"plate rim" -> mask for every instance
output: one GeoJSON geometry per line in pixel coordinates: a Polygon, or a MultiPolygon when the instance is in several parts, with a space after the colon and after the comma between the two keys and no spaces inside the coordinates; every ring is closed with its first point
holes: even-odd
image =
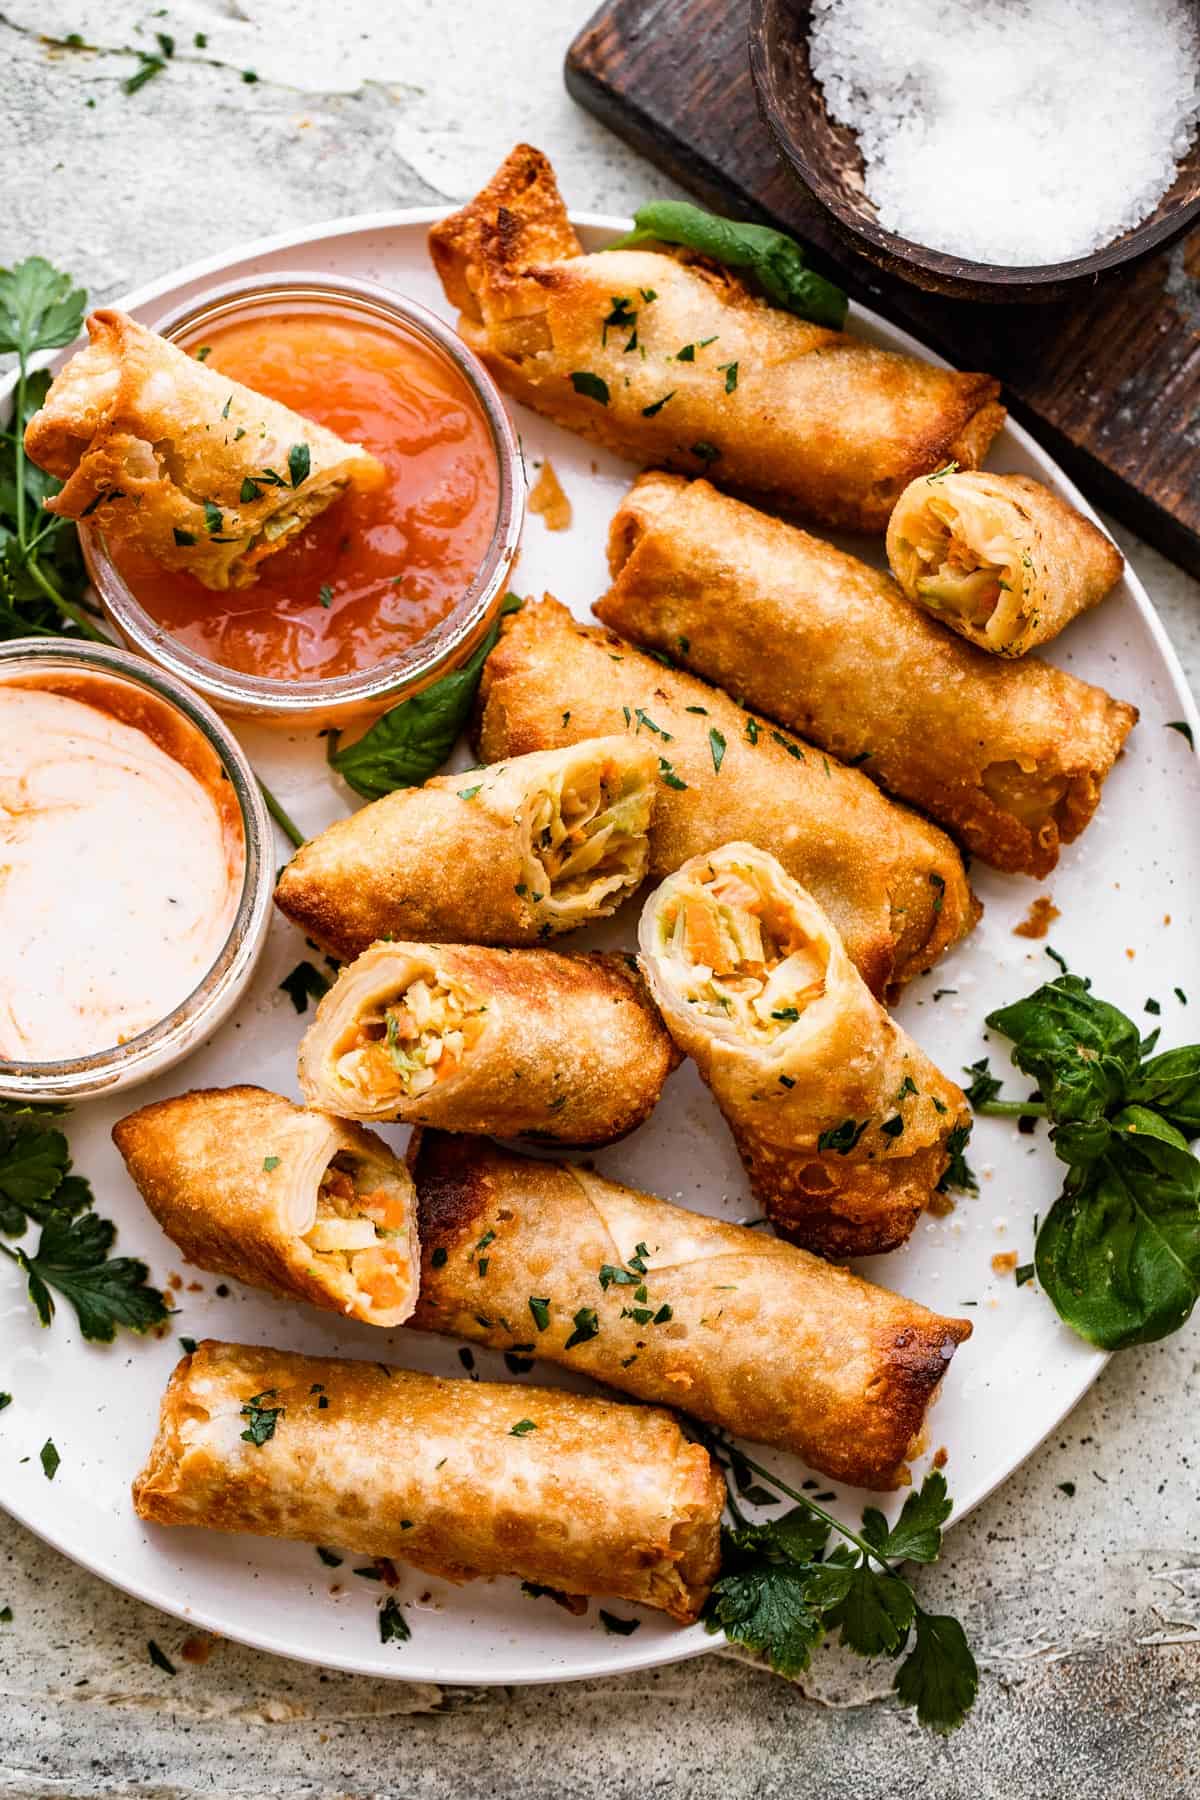
{"type": "MultiPolygon", "coordinates": [[[[664,1637],[646,1639],[641,1649],[624,1639],[615,1660],[592,1655],[566,1670],[533,1664],[499,1675],[482,1664],[446,1674],[440,1666],[409,1657],[402,1669],[385,1669],[341,1652],[301,1649],[247,1623],[231,1629],[227,1620],[202,1606],[185,1606],[150,1580],[136,1582],[119,1572],[110,1555],[92,1553],[88,1559],[52,1523],[35,1519],[6,1497],[0,1507],[40,1540],[119,1591],[187,1624],[282,1658],[373,1679],[431,1683],[442,1686],[532,1686],[632,1673],[688,1660],[728,1645],[723,1632],[709,1634],[700,1622],[664,1637]]],[[[434,223],[457,203],[451,202],[349,214],[258,237],[183,265],[104,303],[127,310],[143,307],[187,285],[222,274],[233,264],[368,232],[402,230],[434,223]]],[[[1200,746],[1200,710],[1180,658],[1136,569],[1126,560],[1124,574],[1128,589],[1186,719],[1200,746]]],[[[1063,1407],[1014,1463],[953,1512],[947,1528],[957,1524],[1021,1469],[1082,1400],[1108,1364],[1109,1354],[1097,1351],[1080,1365],[1080,1375],[1063,1407]]],[[[1020,445],[1051,466],[1058,489],[1085,516],[1106,530],[1100,515],[1037,437],[1009,414],[1005,424],[1020,445]]],[[[869,307],[851,301],[850,316],[881,330],[915,357],[943,368],[952,365],[912,334],[869,307]]],[[[618,214],[569,208],[571,223],[582,229],[615,236],[630,230],[633,220],[618,214]]],[[[0,379],[0,411],[5,415],[18,378],[15,369],[0,379]]],[[[30,359],[30,368],[45,367],[73,352],[75,344],[30,359]]]]}

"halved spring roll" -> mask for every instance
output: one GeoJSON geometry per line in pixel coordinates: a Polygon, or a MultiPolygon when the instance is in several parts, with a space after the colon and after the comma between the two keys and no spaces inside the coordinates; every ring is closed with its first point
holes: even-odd
{"type": "Polygon", "coordinates": [[[439,1378],[377,1363],[323,1359],[209,1340],[177,1365],[163,1399],[157,1438],[132,1491],[138,1516],[163,1525],[200,1526],[339,1546],[357,1554],[392,1558],[453,1582],[507,1574],[579,1595],[611,1595],[661,1609],[684,1623],[697,1617],[717,1572],[724,1483],[706,1450],[687,1441],[670,1414],[544,1389],[439,1378]]]}
{"type": "Polygon", "coordinates": [[[545,155],[522,143],[473,202],[430,229],[430,252],[449,301],[460,308],[459,330],[509,394],[565,426],[643,463],[702,473],[824,523],[881,532],[904,485],[952,458],[968,468],[980,461],[1005,417],[994,378],[936,367],[799,318],[758,298],[727,268],[653,244],[584,255],[545,155]]]}
{"type": "Polygon", "coordinates": [[[770,850],[815,893],[836,922],[853,959],[874,992],[892,991],[929,966],[971,930],[979,911],[956,849],[938,828],[886,799],[869,780],[740,708],[727,694],[663,665],[610,634],[578,625],[561,604],[548,598],[508,616],[482,674],[479,749],[488,762],[619,731],[649,745],[659,759],[659,777],[650,833],[650,875],[666,875],[692,856],[739,836],[770,850]]]}
{"type": "Polygon", "coordinates": [[[886,1013],[854,969],[831,921],[774,858],[748,844],[733,843],[690,861],[651,896],[643,912],[639,939],[647,978],[676,1044],[692,1056],[728,1121],[757,1197],[779,1231],[813,1251],[837,1258],[891,1250],[906,1240],[948,1165],[952,1138],[961,1145],[972,1121],[965,1097],[886,1013]]]}
{"type": "Polygon", "coordinates": [[[608,547],[614,584],[595,609],[606,624],[639,643],[665,652],[837,755],[855,762],[894,795],[922,807],[982,859],[1004,870],[1043,876],[1055,866],[1061,845],[1076,838],[1096,812],[1102,785],[1137,717],[1137,709],[1039,659],[1008,666],[958,640],[908,601],[891,577],[788,524],[719,493],[710,484],[654,473],[636,483],[614,518],[608,547]]]}
{"type": "Polygon", "coordinates": [[[375,1133],[297,1105],[259,1087],[243,1086],[222,1090],[199,1090],[147,1106],[117,1122],[112,1135],[130,1174],[157,1221],[187,1259],[198,1267],[385,1328],[407,1320],[416,1301],[419,1255],[412,1184],[405,1166],[375,1133]]]}
{"type": "Polygon", "coordinates": [[[612,913],[643,881],[649,858],[647,832],[655,796],[656,759],[648,744],[611,736],[516,758],[493,767],[434,779],[419,788],[398,790],[334,824],[304,845],[282,872],[274,897],[282,910],[339,960],[350,960],[380,938],[529,946],[612,913]]]}
{"type": "Polygon", "coordinates": [[[45,506],[54,514],[93,521],[113,544],[134,543],[165,567],[186,571],[211,589],[247,586],[257,580],[257,569],[351,484],[377,486],[386,474],[375,457],[287,407],[244,386],[118,311],[107,309],[92,313],[86,322],[91,342],[63,367],[25,433],[25,447],[32,460],[66,484],[45,506]]]}
{"type": "Polygon", "coordinates": [[[968,1321],[942,1317],[764,1233],[705,1217],[607,1181],[583,1167],[526,1159],[477,1140],[422,1132],[413,1165],[419,1199],[423,1253],[421,1295],[413,1326],[555,1361],[644,1400],[672,1404],[737,1435],[794,1452],[826,1476],[872,1488],[893,1488],[954,1350],[972,1333],[968,1321]],[[486,1241],[486,1275],[479,1277],[479,1242],[486,1241]]]}
{"type": "Polygon", "coordinates": [[[914,480],[900,497],[888,525],[887,552],[892,571],[908,598],[980,648],[1005,657],[1017,657],[1057,636],[1074,618],[1101,600],[1122,576],[1125,560],[1108,536],[1040,482],[1022,475],[950,470],[914,480]]]}
{"type": "Polygon", "coordinates": [[[616,954],[568,955],[549,951],[379,942],[346,968],[325,996],[300,1046],[299,1079],[309,1103],[346,1117],[434,1124],[449,1130],[510,1136],[531,1135],[566,1144],[594,1145],[613,1141],[636,1128],[655,1107],[667,1076],[680,1059],[646,991],[634,958],[616,954]]]}

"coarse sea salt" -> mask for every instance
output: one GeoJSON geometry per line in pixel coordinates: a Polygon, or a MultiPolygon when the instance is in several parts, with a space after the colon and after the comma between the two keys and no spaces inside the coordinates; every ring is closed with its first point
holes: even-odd
{"type": "Polygon", "coordinates": [[[864,160],[866,190],[884,227],[920,244],[969,259],[1019,267],[1070,260],[1098,249],[1148,217],[1170,184],[1200,120],[1200,40],[1192,0],[813,0],[810,63],[831,117],[856,131],[864,160]]]}

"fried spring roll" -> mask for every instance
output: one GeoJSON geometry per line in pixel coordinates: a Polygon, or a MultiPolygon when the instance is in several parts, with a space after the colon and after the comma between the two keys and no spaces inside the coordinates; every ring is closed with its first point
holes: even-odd
{"type": "Polygon", "coordinates": [[[666,1411],[625,1406],[555,1390],[442,1379],[376,1363],[323,1359],[208,1340],[177,1365],[163,1399],[157,1438],[132,1491],[138,1516],[159,1524],[194,1526],[337,1545],[357,1554],[392,1558],[453,1582],[506,1574],[580,1595],[608,1595],[659,1608],[685,1624],[697,1616],[717,1571],[724,1484],[706,1450],[687,1440],[666,1411]]]}
{"type": "Polygon", "coordinates": [[[761,1232],[705,1217],[610,1182],[582,1167],[526,1159],[480,1141],[423,1132],[414,1160],[423,1246],[421,1297],[412,1325],[499,1348],[536,1354],[645,1400],[673,1404],[737,1435],[791,1451],[829,1477],[872,1488],[893,1488],[902,1478],[904,1459],[958,1344],[971,1335],[969,1322],[943,1317],[761,1232]],[[479,1279],[477,1243],[488,1238],[487,1277],[479,1279]]]}
{"type": "Polygon", "coordinates": [[[421,788],[398,790],[334,824],[303,846],[281,874],[275,897],[279,908],[340,961],[350,960],[381,938],[528,946],[610,914],[641,884],[649,861],[647,832],[655,795],[656,759],[648,744],[612,736],[507,761],[492,768],[433,779],[421,788]]]}
{"type": "Polygon", "coordinates": [[[345,1117],[434,1124],[450,1130],[507,1136],[534,1135],[565,1144],[598,1145],[622,1137],[642,1123],[656,1105],[666,1078],[680,1059],[648,995],[634,958],[616,954],[568,955],[549,951],[379,942],[346,968],[325,996],[300,1047],[298,1078],[309,1103],[345,1117]]]}
{"type": "Polygon", "coordinates": [[[48,511],[74,519],[90,518],[114,544],[134,543],[165,567],[186,571],[212,590],[246,586],[256,581],[258,563],[280,549],[352,482],[375,487],[385,472],[373,455],[284,406],[240,384],[117,310],[92,313],[86,322],[91,342],[63,367],[25,433],[25,447],[32,460],[66,484],[45,506],[48,511]]]}
{"type": "Polygon", "coordinates": [[[394,1327],[407,1319],[415,1304],[419,1258],[412,1184],[405,1166],[377,1135],[352,1124],[301,1108],[259,1087],[245,1086],[221,1090],[199,1090],[149,1105],[117,1122],[111,1134],[152,1215],[186,1258],[198,1267],[379,1326],[394,1327]]]}
{"type": "Polygon", "coordinates": [[[695,1060],[729,1124],[756,1194],[773,1223],[795,1243],[837,1258],[892,1250],[907,1239],[948,1165],[951,1143],[963,1143],[972,1119],[964,1095],[888,1016],[851,964],[830,920],[775,859],[751,845],[734,843],[688,862],[650,897],[641,917],[640,943],[647,979],[675,1041],[695,1060]]]}
{"type": "Polygon", "coordinates": [[[560,603],[547,599],[508,617],[482,677],[481,754],[489,761],[621,730],[651,745],[660,758],[660,776],[650,834],[650,874],[661,877],[695,855],[738,836],[770,850],[817,895],[844,937],[849,953],[874,992],[891,991],[928,967],[970,930],[979,914],[956,849],[939,829],[883,797],[869,780],[741,710],[727,695],[642,654],[612,635],[579,625],[560,603]]]}
{"type": "Polygon", "coordinates": [[[1093,817],[1104,781],[1138,715],[1135,708],[1037,658],[1009,666],[958,640],[907,600],[890,576],[709,486],[656,472],[637,482],[613,520],[608,551],[615,582],[595,610],[613,630],[669,654],[840,757],[856,760],[889,792],[921,807],[985,861],[1006,871],[1044,876],[1093,817]]]}
{"type": "Polygon", "coordinates": [[[892,571],[907,596],[972,643],[999,656],[1017,657],[1057,636],[1075,617],[1100,601],[1121,577],[1125,561],[1109,537],[1040,482],[1021,475],[949,471],[917,479],[904,490],[888,523],[887,552],[892,571]]]}
{"type": "Polygon", "coordinates": [[[636,460],[696,473],[708,470],[724,485],[768,495],[773,502],[824,523],[882,532],[896,498],[909,481],[951,459],[968,468],[979,462],[1005,417],[994,378],[941,369],[802,319],[753,295],[732,271],[659,245],[583,254],[545,155],[523,143],[513,150],[493,180],[469,205],[430,229],[430,252],[449,301],[460,309],[459,329],[509,394],[559,423],[636,460]]]}

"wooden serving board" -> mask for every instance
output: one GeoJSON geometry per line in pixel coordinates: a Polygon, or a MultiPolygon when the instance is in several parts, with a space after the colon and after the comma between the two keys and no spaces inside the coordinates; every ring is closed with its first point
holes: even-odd
{"type": "Polygon", "coordinates": [[[570,94],[707,205],[784,227],[813,248],[813,262],[861,301],[906,326],[961,368],[988,370],[1004,380],[1008,405],[1068,468],[1091,497],[1196,575],[1200,575],[1200,228],[1162,254],[1086,288],[1077,299],[1046,305],[980,303],[944,299],[882,272],[848,245],[827,213],[781,161],[759,115],[747,57],[747,0],[606,0],[568,51],[565,73],[570,94]]]}

